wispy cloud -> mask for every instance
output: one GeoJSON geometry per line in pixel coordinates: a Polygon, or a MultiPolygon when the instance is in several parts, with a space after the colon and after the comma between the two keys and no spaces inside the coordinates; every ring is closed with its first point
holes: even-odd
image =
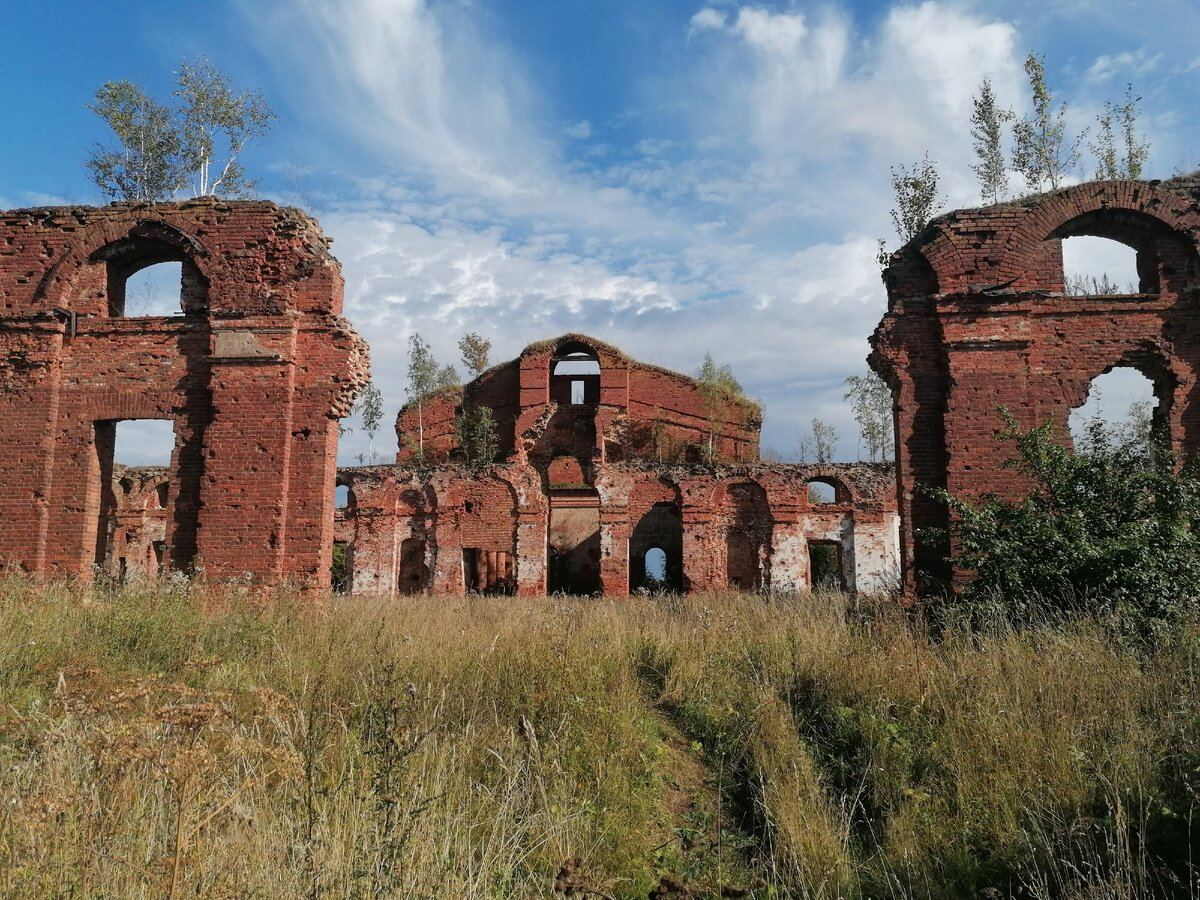
{"type": "Polygon", "coordinates": [[[689,371],[711,349],[767,404],[765,444],[787,451],[813,415],[833,421],[845,436],[843,453],[853,453],[853,426],[841,398],[843,378],[864,370],[868,336],[884,307],[884,294],[874,256],[876,238],[888,232],[888,166],[933,151],[952,206],[976,203],[967,123],[973,91],[988,74],[1003,104],[1022,108],[1021,39],[1014,22],[982,8],[937,0],[894,6],[871,18],[854,17],[843,6],[770,8],[756,3],[703,5],[677,25],[678,54],[671,71],[649,76],[641,99],[615,117],[557,113],[525,73],[521,58],[470,6],[403,0],[355,0],[337,5],[305,0],[296,8],[260,23],[262,37],[307,103],[344,134],[357,135],[379,163],[371,174],[358,172],[358,193],[318,204],[348,274],[347,312],[373,344],[376,376],[395,406],[403,395],[403,342],[414,329],[429,338],[442,359],[453,359],[453,341],[466,329],[492,337],[497,357],[513,354],[531,340],[568,330],[590,331],[647,360],[689,371]]]}

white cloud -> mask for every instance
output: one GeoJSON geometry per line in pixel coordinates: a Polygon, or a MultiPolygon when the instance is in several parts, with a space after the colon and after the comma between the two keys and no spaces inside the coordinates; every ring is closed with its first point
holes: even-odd
{"type": "Polygon", "coordinates": [[[1145,48],[1141,48],[1136,51],[1125,51],[1109,55],[1102,55],[1096,58],[1088,69],[1086,78],[1095,82],[1105,82],[1116,76],[1131,78],[1143,76],[1156,69],[1162,58],[1162,53],[1152,54],[1145,48]]]}
{"type": "Polygon", "coordinates": [[[703,8],[694,14],[689,21],[689,35],[703,30],[720,30],[726,22],[726,14],[719,10],[711,8],[703,8]]]}
{"type": "MultiPolygon", "coordinates": [[[[322,96],[312,109],[411,172],[411,179],[384,167],[362,183],[361,200],[328,204],[319,214],[346,269],[348,315],[373,346],[373,369],[393,412],[403,396],[405,340],[421,331],[443,361],[454,360],[457,336],[472,329],[495,341],[495,359],[511,357],[533,340],[572,330],[592,333],[647,361],[690,372],[709,349],[767,404],[764,444],[788,451],[813,415],[832,421],[844,435],[843,453],[853,454],[853,424],[841,399],[843,378],[864,371],[868,337],[885,306],[875,261],[875,235],[887,232],[888,166],[934,148],[943,170],[969,173],[945,178],[953,203],[973,203],[966,119],[971,94],[983,73],[991,75],[1002,102],[1015,103],[1021,83],[1014,27],[950,2],[896,7],[865,29],[836,7],[807,11],[703,7],[688,22],[689,60],[669,81],[649,85],[642,105],[606,119],[604,152],[587,143],[595,118],[568,120],[547,111],[511,50],[458,8],[410,0],[352,0],[349,11],[306,0],[297,19],[275,20],[280,67],[303,75],[297,90],[322,96]],[[318,65],[297,31],[321,47],[318,65]]],[[[364,437],[356,432],[344,441],[343,461],[351,460],[364,437]]]]}
{"type": "Polygon", "coordinates": [[[590,121],[585,119],[569,125],[563,131],[567,136],[578,139],[586,139],[590,137],[593,130],[590,121]]]}

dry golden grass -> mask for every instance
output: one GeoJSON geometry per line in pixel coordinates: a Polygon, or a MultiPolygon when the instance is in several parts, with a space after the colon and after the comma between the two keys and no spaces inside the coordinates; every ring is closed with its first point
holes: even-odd
{"type": "Polygon", "coordinates": [[[934,638],[890,607],[848,613],[841,596],[755,598],[739,595],[593,601],[456,598],[303,600],[285,597],[264,605],[235,590],[148,584],[105,595],[11,579],[0,587],[0,894],[15,897],[423,897],[646,896],[871,897],[1084,897],[1197,896],[1190,867],[1200,752],[1200,700],[1195,683],[1200,631],[1187,626],[1154,650],[1129,648],[1098,624],[1085,622],[986,635],[951,632],[934,638]]]}

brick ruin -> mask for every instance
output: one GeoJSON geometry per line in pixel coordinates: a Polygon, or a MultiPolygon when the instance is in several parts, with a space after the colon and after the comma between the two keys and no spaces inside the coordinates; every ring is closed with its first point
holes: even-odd
{"type": "Polygon", "coordinates": [[[344,416],[368,373],[366,346],[341,316],[343,283],[339,266],[317,224],[301,212],[262,202],[228,202],[206,198],[181,203],[42,208],[0,212],[0,564],[42,577],[91,578],[97,568],[164,566],[189,573],[201,568],[211,577],[328,584],[331,551],[338,418],[344,416]],[[114,470],[116,423],[149,419],[171,421],[176,439],[169,468],[156,473],[114,470]],[[136,272],[163,261],[180,264],[180,314],[169,316],[126,316],[126,283],[136,272]]]}
{"type": "Polygon", "coordinates": [[[327,587],[336,543],[355,592],[627,593],[642,588],[796,588],[824,578],[853,591],[886,589],[898,570],[898,522],[888,468],[859,465],[802,466],[759,462],[760,408],[743,397],[705,390],[691,378],[631,359],[613,347],[580,334],[532,345],[516,359],[398,414],[396,464],[336,470],[338,424],[369,375],[366,346],[342,316],[342,276],[318,225],[303,213],[269,203],[205,198],[180,203],[41,208],[0,213],[0,566],[42,577],[91,578],[202,572],[208,577],[327,587]],[[130,420],[166,420],[176,438],[168,467],[124,467],[115,456],[118,424],[130,420]],[[179,309],[175,315],[135,315],[127,296],[131,276],[163,261],[179,265],[179,309]],[[464,460],[455,421],[463,408],[491,410],[498,440],[492,464],[472,467],[464,460]],[[337,483],[349,492],[346,508],[334,510],[337,483]]]}
{"type": "Polygon", "coordinates": [[[398,459],[395,465],[341,469],[337,481],[346,488],[346,503],[338,514],[336,539],[347,549],[352,590],[367,593],[440,592],[618,594],[657,587],[690,591],[732,586],[748,590],[808,588],[816,570],[851,592],[886,590],[898,576],[898,527],[891,467],[854,464],[811,466],[757,461],[761,410],[750,400],[725,394],[716,403],[692,378],[631,359],[615,348],[582,334],[529,345],[516,360],[494,367],[463,388],[445,389],[419,408],[411,403],[397,415],[398,459]],[[465,464],[454,421],[463,408],[490,408],[498,427],[498,462],[476,470],[465,464]],[[706,463],[710,442],[719,463],[706,463]],[[419,462],[421,432],[424,436],[424,463],[419,462]]]}
{"type": "Polygon", "coordinates": [[[1018,496],[1024,487],[1017,473],[1003,466],[1013,447],[997,438],[1002,405],[1026,428],[1050,421],[1067,436],[1068,415],[1086,401],[1093,380],[1117,367],[1135,367],[1153,383],[1156,399],[1155,426],[1179,455],[1193,457],[1200,442],[1200,399],[1196,370],[1200,360],[1200,297],[1196,245],[1200,234],[1200,175],[1164,181],[1094,182],[983,209],[960,210],[940,217],[891,258],[887,272],[888,310],[872,338],[871,366],[892,386],[896,413],[897,473],[906,587],[923,589],[952,579],[940,550],[916,538],[921,528],[946,526],[948,510],[921,491],[921,486],[942,487],[961,497],[1018,496]],[[1099,296],[1068,296],[1063,271],[1062,240],[1083,235],[1113,239],[1136,250],[1138,279],[1135,293],[1099,296]]]}

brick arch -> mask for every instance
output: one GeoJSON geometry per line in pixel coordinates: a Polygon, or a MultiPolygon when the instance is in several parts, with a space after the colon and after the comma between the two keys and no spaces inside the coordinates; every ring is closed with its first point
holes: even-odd
{"type": "MultiPolygon", "coordinates": [[[[1045,289],[1045,282],[1030,276],[1048,264],[1042,249],[1046,241],[1081,234],[1108,237],[1128,243],[1129,222],[1137,218],[1144,229],[1172,235],[1191,247],[1200,222],[1188,197],[1158,188],[1154,182],[1089,182],[1024,201],[971,210],[964,210],[938,218],[929,225],[930,235],[913,243],[932,270],[941,293],[966,292],[973,282],[990,283],[1020,290],[1045,289]],[[1124,223],[1124,227],[1102,224],[1107,216],[1124,223]],[[1073,230],[1070,223],[1076,222],[1087,230],[1073,230]]],[[[926,292],[903,284],[897,288],[907,296],[926,292]]]]}
{"type": "Polygon", "coordinates": [[[102,262],[105,249],[133,241],[151,241],[175,247],[209,286],[213,283],[216,264],[210,251],[201,240],[163,219],[144,216],[132,216],[114,220],[105,220],[86,227],[68,246],[66,250],[46,272],[34,293],[32,303],[36,309],[73,308],[72,289],[80,280],[85,270],[102,262]]]}

